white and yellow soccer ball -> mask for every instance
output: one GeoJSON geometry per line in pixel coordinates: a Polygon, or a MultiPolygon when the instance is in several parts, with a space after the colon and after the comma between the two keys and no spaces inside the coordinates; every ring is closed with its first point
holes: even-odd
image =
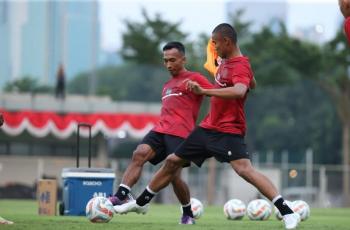
{"type": "Polygon", "coordinates": [[[96,223],[105,223],[109,222],[112,218],[114,213],[114,209],[112,204],[107,198],[103,197],[95,197],[91,199],[90,199],[86,206],[86,216],[91,222],[96,223]]]}
{"type": "MultiPolygon", "coordinates": [[[[204,212],[204,207],[201,201],[195,198],[192,198],[190,199],[192,212],[195,219],[199,219],[203,214],[204,212]]],[[[183,211],[182,208],[182,206],[180,206],[181,212],[183,211]]]]}
{"type": "Polygon", "coordinates": [[[267,220],[270,216],[272,212],[272,210],[271,205],[266,200],[262,199],[257,199],[250,202],[247,207],[247,214],[250,220],[267,220]]]}
{"type": "MultiPolygon", "coordinates": [[[[277,208],[276,206],[274,209],[275,215],[278,220],[282,220],[282,216],[278,209],[277,208]]],[[[293,210],[293,202],[286,200],[285,199],[285,203],[289,206],[289,208],[293,210]]]]}
{"type": "Polygon", "coordinates": [[[241,200],[237,199],[232,199],[228,201],[227,201],[224,206],[223,208],[224,214],[228,220],[241,220],[244,216],[246,212],[246,207],[244,203],[241,200]]]}
{"type": "Polygon", "coordinates": [[[298,213],[300,215],[301,221],[304,221],[308,219],[310,215],[310,208],[308,204],[305,201],[301,200],[297,200],[292,203],[293,208],[292,208],[294,212],[298,213]]]}

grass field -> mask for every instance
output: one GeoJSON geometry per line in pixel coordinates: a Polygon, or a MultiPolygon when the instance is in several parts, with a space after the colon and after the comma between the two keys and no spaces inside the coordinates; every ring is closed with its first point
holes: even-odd
{"type": "MultiPolygon", "coordinates": [[[[171,230],[176,229],[211,230],[238,230],[242,229],[259,230],[283,229],[283,224],[272,215],[268,221],[251,221],[246,217],[240,221],[230,221],[226,220],[223,214],[222,207],[216,206],[205,207],[205,212],[201,219],[200,218],[194,226],[184,226],[178,224],[180,214],[180,210],[179,206],[173,205],[158,205],[152,204],[149,212],[145,215],[139,215],[132,213],[123,216],[115,215],[111,222],[104,224],[95,224],[91,223],[84,217],[67,217],[57,216],[53,217],[37,216],[37,203],[34,201],[0,200],[0,215],[16,223],[13,225],[1,225],[0,229],[42,230],[53,229],[90,229],[117,230],[121,229],[132,230],[171,230]]],[[[310,218],[306,221],[301,223],[298,229],[323,230],[341,230],[350,229],[350,209],[312,209],[310,218]]]]}

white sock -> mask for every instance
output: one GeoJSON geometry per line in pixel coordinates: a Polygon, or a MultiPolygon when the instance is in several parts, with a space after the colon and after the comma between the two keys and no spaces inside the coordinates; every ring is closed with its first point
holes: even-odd
{"type": "Polygon", "coordinates": [[[118,186],[123,187],[129,190],[130,192],[131,188],[130,187],[124,184],[121,184],[118,186]]]}
{"type": "Polygon", "coordinates": [[[148,192],[154,195],[158,194],[157,193],[157,192],[152,191],[149,187],[148,185],[146,188],[146,189],[148,192]]]}
{"type": "Polygon", "coordinates": [[[274,199],[273,197],[272,203],[274,203],[279,199],[283,197],[281,195],[277,195],[274,199]]]}

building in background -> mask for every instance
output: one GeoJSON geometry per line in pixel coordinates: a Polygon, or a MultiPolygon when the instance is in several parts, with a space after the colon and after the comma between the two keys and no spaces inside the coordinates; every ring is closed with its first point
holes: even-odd
{"type": "Polygon", "coordinates": [[[8,3],[5,1],[0,1],[0,35],[1,33],[0,40],[0,85],[3,85],[5,81],[9,79],[10,73],[10,43],[9,36],[5,36],[10,33],[8,23],[9,23],[8,10],[8,3]]]}
{"type": "Polygon", "coordinates": [[[98,10],[98,1],[0,1],[0,44],[0,88],[8,81],[12,81],[27,76],[37,79],[40,83],[54,85],[56,80],[56,75],[58,67],[62,63],[65,67],[66,75],[68,80],[72,78],[80,72],[93,72],[98,63],[98,57],[100,53],[100,30],[98,10]]]}
{"type": "Polygon", "coordinates": [[[297,38],[314,42],[321,44],[329,39],[333,38],[342,21],[342,17],[339,13],[338,5],[330,2],[310,3],[306,3],[294,1],[280,0],[232,0],[227,3],[226,11],[228,17],[239,10],[243,10],[242,22],[252,22],[251,29],[253,31],[259,31],[264,26],[270,26],[274,32],[279,22],[283,22],[286,26],[289,33],[297,38]]]}

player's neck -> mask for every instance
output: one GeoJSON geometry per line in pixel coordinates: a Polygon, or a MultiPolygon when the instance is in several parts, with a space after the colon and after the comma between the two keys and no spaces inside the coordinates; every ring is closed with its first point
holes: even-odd
{"type": "Polygon", "coordinates": [[[242,57],[243,56],[238,46],[237,48],[233,49],[233,51],[229,54],[231,55],[228,55],[227,59],[229,59],[237,57],[242,57]]]}
{"type": "Polygon", "coordinates": [[[182,75],[183,73],[187,72],[187,69],[183,68],[183,69],[179,71],[176,75],[172,75],[173,79],[175,76],[175,78],[182,75]]]}

